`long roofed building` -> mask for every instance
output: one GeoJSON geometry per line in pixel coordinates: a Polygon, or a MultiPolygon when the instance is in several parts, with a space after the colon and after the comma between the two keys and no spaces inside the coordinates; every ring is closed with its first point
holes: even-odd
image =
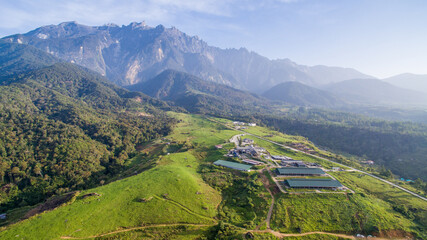
{"type": "Polygon", "coordinates": [[[250,171],[251,165],[244,164],[233,162],[222,160],[217,160],[212,164],[225,167],[242,171],[250,171]]]}
{"type": "Polygon", "coordinates": [[[318,176],[325,175],[325,173],[322,169],[318,168],[314,168],[298,167],[287,167],[283,168],[278,168],[277,170],[277,174],[279,175],[283,175],[302,176],[318,176]]]}
{"type": "Polygon", "coordinates": [[[336,188],[340,188],[344,186],[338,181],[333,179],[303,179],[299,178],[297,179],[287,179],[285,182],[289,187],[294,188],[332,188],[330,189],[336,188]]]}

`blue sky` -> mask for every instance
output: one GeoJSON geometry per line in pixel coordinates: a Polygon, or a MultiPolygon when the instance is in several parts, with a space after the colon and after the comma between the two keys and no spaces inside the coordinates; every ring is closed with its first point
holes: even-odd
{"type": "Polygon", "coordinates": [[[406,72],[427,74],[427,1],[421,0],[331,0],[205,0],[106,0],[102,1],[80,0],[36,0],[0,0],[0,37],[16,33],[24,33],[40,26],[74,20],[82,24],[91,25],[102,25],[106,23],[127,24],[134,21],[139,22],[145,20],[148,25],[162,24],[168,27],[173,26],[191,35],[197,35],[211,45],[227,48],[237,48],[244,47],[272,59],[281,58],[288,58],[300,64],[350,67],[371,75],[382,78],[406,72]]]}

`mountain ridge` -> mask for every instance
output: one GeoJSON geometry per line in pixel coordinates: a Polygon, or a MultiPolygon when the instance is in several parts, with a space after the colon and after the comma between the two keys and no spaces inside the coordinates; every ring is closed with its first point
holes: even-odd
{"type": "Polygon", "coordinates": [[[426,94],[427,94],[427,74],[420,74],[404,73],[402,74],[396,75],[388,78],[382,79],[384,81],[399,87],[403,88],[417,91],[421,91],[426,94]]]}
{"type": "MultiPolygon", "coordinates": [[[[165,28],[162,24],[152,28],[143,23],[132,23],[126,26],[108,25],[92,27],[78,24],[74,21],[41,27],[24,34],[20,34],[4,37],[5,41],[32,45],[61,59],[82,65],[100,73],[120,85],[130,85],[142,81],[147,81],[167,69],[173,69],[191,74],[206,80],[231,86],[241,89],[259,93],[283,81],[297,81],[311,85],[316,85],[316,70],[310,71],[311,67],[296,64],[287,59],[271,60],[256,53],[243,48],[237,49],[222,49],[208,45],[207,43],[195,36],[190,36],[173,27],[165,28]]],[[[350,78],[362,78],[367,76],[354,70],[350,75],[339,79],[335,75],[336,68],[322,68],[322,82],[328,82],[328,78],[335,80],[344,80],[350,78]]],[[[343,71],[347,71],[343,68],[338,68],[343,71]]]]}
{"type": "Polygon", "coordinates": [[[61,60],[54,57],[48,54],[41,50],[29,45],[20,44],[16,43],[11,43],[1,40],[0,41],[0,69],[2,70],[0,73],[0,77],[4,77],[8,75],[21,73],[33,70],[51,65],[55,63],[61,62],[61,60]]]}
{"type": "Polygon", "coordinates": [[[334,94],[347,101],[354,104],[384,105],[403,106],[427,106],[427,95],[420,92],[415,91],[398,87],[384,81],[376,79],[351,79],[349,80],[343,81],[326,85],[323,89],[334,94]]]}
{"type": "Polygon", "coordinates": [[[171,101],[177,105],[183,107],[191,112],[214,114],[220,114],[224,112],[231,113],[250,111],[251,108],[255,109],[260,108],[268,108],[269,101],[255,94],[232,88],[228,86],[212,82],[205,81],[193,75],[171,69],[167,69],[152,79],[145,82],[141,82],[133,85],[125,87],[132,91],[138,91],[160,100],[171,101]]]}
{"type": "Polygon", "coordinates": [[[341,99],[326,91],[305,85],[301,83],[292,81],[293,82],[287,82],[281,83],[273,87],[262,94],[262,96],[272,100],[276,100],[302,106],[313,106],[331,108],[341,106],[346,104],[341,99]]]}

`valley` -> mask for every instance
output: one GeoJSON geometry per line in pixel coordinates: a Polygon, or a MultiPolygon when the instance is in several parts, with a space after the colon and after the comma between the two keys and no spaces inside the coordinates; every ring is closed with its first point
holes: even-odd
{"type": "MultiPolygon", "coordinates": [[[[425,232],[427,201],[419,199],[399,189],[359,172],[329,172],[332,176],[356,192],[343,194],[328,194],[300,193],[288,194],[272,189],[275,184],[269,173],[258,171],[244,172],[211,165],[215,160],[224,159],[224,154],[234,146],[227,141],[241,132],[226,127],[221,123],[232,124],[224,119],[207,119],[201,116],[174,113],[170,112],[170,116],[176,118],[179,123],[168,136],[153,141],[163,150],[156,156],[141,149],[140,155],[149,155],[141,159],[139,155],[131,159],[134,170],[147,161],[154,161],[154,166],[135,175],[123,178],[99,187],[78,192],[76,197],[59,207],[3,228],[0,237],[7,239],[17,236],[26,239],[129,239],[152,238],[184,239],[206,237],[242,239],[249,232],[257,239],[281,237],[286,239],[301,236],[321,236],[352,238],[357,234],[374,235],[381,237],[404,237],[425,232]],[[411,213],[414,218],[396,211],[394,207],[402,204],[418,211],[411,213]],[[224,148],[219,150],[214,147],[221,143],[224,148]],[[91,192],[97,195],[83,197],[91,192]],[[48,226],[50,231],[40,231],[48,226]],[[265,176],[270,182],[265,184],[265,176]]],[[[327,170],[339,164],[324,161],[316,156],[291,150],[266,139],[254,138],[255,142],[273,154],[280,154],[310,162],[318,162],[327,170]]],[[[278,142],[297,142],[309,144],[304,138],[286,135],[260,127],[252,127],[246,131],[271,135],[278,142]]]]}

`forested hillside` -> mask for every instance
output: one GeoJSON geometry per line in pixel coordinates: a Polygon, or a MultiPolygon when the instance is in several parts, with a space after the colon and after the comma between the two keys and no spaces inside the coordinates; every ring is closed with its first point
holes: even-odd
{"type": "Polygon", "coordinates": [[[8,75],[15,74],[37,69],[43,67],[62,61],[32,46],[22,44],[14,43],[9,43],[5,41],[0,39],[0,78],[8,75]]]}
{"type": "MultiPolygon", "coordinates": [[[[0,164],[1,190],[0,200],[1,208],[10,208],[17,205],[35,204],[53,194],[99,185],[122,169],[126,161],[135,152],[135,147],[147,141],[167,134],[174,122],[158,108],[169,109],[167,105],[140,93],[133,93],[109,83],[99,75],[89,70],[71,64],[59,63],[58,64],[13,76],[5,77],[1,80],[0,93],[0,164]]],[[[29,68],[38,68],[30,65],[29,68]]]]}

